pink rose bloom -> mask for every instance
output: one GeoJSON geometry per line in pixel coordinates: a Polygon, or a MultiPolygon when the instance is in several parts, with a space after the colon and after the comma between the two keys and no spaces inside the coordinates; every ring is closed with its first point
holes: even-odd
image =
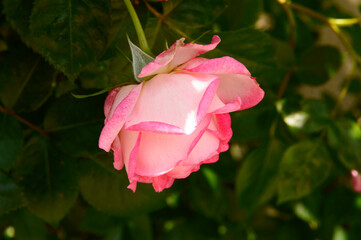
{"type": "Polygon", "coordinates": [[[144,67],[139,75],[140,78],[152,76],[152,78],[137,85],[129,85],[111,90],[104,104],[105,120],[105,125],[101,133],[98,146],[106,151],[114,150],[114,167],[119,170],[125,165],[130,183],[129,188],[135,191],[137,182],[152,183],[154,188],[158,192],[170,187],[176,178],[185,178],[195,171],[199,170],[201,164],[217,162],[220,152],[228,151],[228,143],[232,135],[231,122],[229,112],[247,109],[257,104],[262,100],[264,93],[245,66],[231,57],[225,57],[213,59],[200,58],[198,56],[214,49],[220,42],[219,36],[213,36],[211,44],[201,45],[192,43],[184,44],[183,38],[175,42],[170,48],[159,55],[151,62],[144,67]]]}
{"type": "Polygon", "coordinates": [[[353,188],[355,192],[361,193],[361,176],[359,172],[355,170],[351,170],[352,184],[353,188]]]}

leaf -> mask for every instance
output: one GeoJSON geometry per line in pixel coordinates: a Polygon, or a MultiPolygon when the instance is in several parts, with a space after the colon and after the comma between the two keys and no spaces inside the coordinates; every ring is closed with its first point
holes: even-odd
{"type": "MultiPolygon", "coordinates": [[[[269,78],[271,82],[276,80],[272,79],[284,71],[278,64],[279,58],[276,57],[276,53],[277,45],[274,39],[265,33],[251,28],[244,28],[239,30],[216,33],[218,34],[222,40],[216,49],[204,55],[204,57],[210,58],[217,57],[229,56],[233,57],[245,65],[252,74],[252,75],[262,79],[267,79],[266,84],[269,78]]],[[[209,33],[201,39],[210,39],[209,33]]]]}
{"type": "Polygon", "coordinates": [[[356,169],[357,171],[361,171],[361,128],[356,122],[349,119],[345,119],[334,122],[328,130],[328,139],[331,146],[336,149],[339,157],[344,166],[351,170],[356,169]]]}
{"type": "Polygon", "coordinates": [[[235,0],[231,0],[224,13],[223,14],[226,21],[222,22],[222,29],[224,28],[232,30],[239,29],[243,27],[248,27],[254,25],[259,18],[260,14],[263,9],[263,0],[241,0],[243,1],[235,0]]]}
{"type": "Polygon", "coordinates": [[[18,180],[24,191],[29,210],[39,217],[50,223],[55,224],[63,218],[76,200],[78,193],[78,180],[76,163],[74,159],[53,147],[44,139],[40,137],[34,137],[29,141],[24,150],[14,174],[15,178],[18,180]]]}
{"type": "Polygon", "coordinates": [[[24,205],[23,195],[20,188],[14,183],[12,179],[9,178],[9,177],[2,173],[0,173],[0,215],[11,211],[21,207],[24,205]]]}
{"type": "Polygon", "coordinates": [[[278,174],[278,169],[286,146],[280,141],[276,139],[272,139],[269,143],[259,147],[253,151],[243,160],[244,162],[240,170],[236,179],[236,192],[239,204],[244,209],[251,213],[263,204],[267,202],[277,194],[278,174]]]}
{"type": "Polygon", "coordinates": [[[269,64],[274,64],[275,44],[274,40],[267,34],[257,30],[250,28],[243,28],[243,29],[232,31],[226,32],[222,32],[218,34],[221,37],[222,41],[217,48],[218,50],[227,53],[223,55],[235,56],[239,58],[244,59],[248,62],[256,64],[256,63],[269,64]]]}
{"type": "Polygon", "coordinates": [[[30,22],[30,28],[34,37],[34,42],[38,50],[46,59],[67,76],[72,79],[76,78],[82,69],[99,58],[105,50],[107,43],[107,32],[108,28],[111,23],[109,2],[98,0],[94,1],[76,0],[55,0],[50,2],[46,0],[35,0],[30,22]]]}
{"type": "Polygon", "coordinates": [[[179,5],[177,0],[175,4],[173,1],[168,1],[163,4],[165,13],[167,17],[167,19],[173,22],[176,22],[175,26],[180,26],[184,29],[188,29],[194,31],[202,27],[209,25],[217,19],[226,8],[230,0],[207,0],[201,1],[187,0],[183,0],[179,5]]]}
{"type": "Polygon", "coordinates": [[[74,156],[82,156],[94,153],[100,151],[97,145],[99,135],[103,126],[104,118],[103,108],[104,96],[100,96],[84,99],[77,99],[69,95],[65,95],[53,103],[46,114],[44,121],[44,126],[46,131],[50,132],[50,137],[53,139],[56,146],[63,151],[74,156]]]}
{"type": "Polygon", "coordinates": [[[329,46],[314,46],[302,55],[298,63],[298,66],[296,70],[296,75],[300,82],[312,85],[319,85],[324,83],[331,79],[337,72],[341,66],[342,62],[342,57],[340,52],[337,48],[329,46]]]}
{"type": "Polygon", "coordinates": [[[309,133],[318,132],[324,129],[329,126],[332,122],[331,118],[331,114],[326,105],[324,101],[312,99],[304,99],[299,102],[294,101],[294,99],[283,99],[276,102],[276,108],[278,112],[282,115],[283,120],[290,129],[297,131],[301,130],[309,133]]]}
{"type": "Polygon", "coordinates": [[[35,47],[34,46],[32,36],[29,27],[29,18],[30,18],[34,0],[3,0],[3,8],[4,6],[3,12],[5,13],[8,20],[10,22],[12,27],[18,32],[22,40],[29,46],[35,47]]]}
{"type": "Polygon", "coordinates": [[[110,89],[115,87],[121,84],[135,83],[133,74],[131,61],[121,54],[120,54],[107,60],[102,61],[95,64],[91,64],[86,68],[83,71],[79,76],[79,80],[81,83],[82,88],[89,89],[110,89]]]}
{"type": "Polygon", "coordinates": [[[111,12],[111,25],[109,29],[109,34],[107,47],[105,52],[103,56],[102,55],[102,60],[106,60],[115,56],[119,54],[116,48],[121,48],[122,50],[129,49],[127,42],[127,34],[131,37],[136,37],[135,30],[133,24],[123,0],[110,0],[111,9],[110,14],[111,12]]]}
{"type": "Polygon", "coordinates": [[[273,108],[264,106],[262,107],[252,108],[245,111],[239,111],[231,113],[232,119],[232,128],[235,135],[231,138],[235,141],[244,142],[259,140],[267,138],[269,133],[269,129],[271,128],[272,120],[276,114],[273,108]]]}
{"type": "Polygon", "coordinates": [[[120,227],[122,223],[121,219],[98,211],[91,207],[88,207],[88,208],[81,222],[80,229],[83,230],[99,235],[105,235],[115,229],[119,228],[120,227]]]}
{"type": "Polygon", "coordinates": [[[33,53],[30,49],[20,45],[16,50],[10,52],[10,54],[0,68],[0,99],[6,107],[18,111],[33,111],[39,108],[50,96],[55,85],[55,70],[37,55],[33,53]]]}
{"type": "Polygon", "coordinates": [[[227,209],[227,200],[225,196],[225,193],[222,187],[220,178],[218,176],[214,171],[207,167],[203,167],[201,170],[201,174],[196,174],[190,178],[190,201],[194,209],[205,215],[206,217],[220,221],[225,216],[227,209]]]}
{"type": "Polygon", "coordinates": [[[17,240],[44,240],[46,239],[46,235],[45,226],[43,222],[39,218],[35,216],[26,209],[24,208],[14,213],[12,218],[12,222],[14,226],[17,240]]]}
{"type": "Polygon", "coordinates": [[[128,222],[128,226],[130,230],[131,235],[133,240],[151,240],[153,239],[153,235],[151,222],[150,218],[146,215],[142,215],[135,218],[134,218],[128,222]]]}
{"type": "Polygon", "coordinates": [[[22,149],[23,141],[23,133],[22,129],[20,125],[16,119],[0,112],[0,168],[5,170],[9,170],[13,165],[18,157],[22,149]]]}
{"type": "Polygon", "coordinates": [[[361,47],[359,43],[361,40],[361,28],[360,24],[354,24],[354,25],[346,27],[341,30],[343,30],[348,34],[349,40],[353,49],[358,56],[360,62],[361,60],[361,47]]]}
{"type": "Polygon", "coordinates": [[[136,192],[134,193],[130,190],[126,188],[129,184],[129,180],[127,179],[125,169],[119,172],[114,169],[111,165],[112,161],[112,154],[102,154],[93,159],[88,159],[79,161],[80,179],[79,183],[81,193],[85,200],[96,209],[111,215],[128,216],[132,216],[149,212],[162,208],[165,204],[164,198],[166,193],[156,193],[150,184],[138,184],[136,192]]]}
{"type": "Polygon", "coordinates": [[[142,82],[142,81],[138,76],[145,65],[146,65],[154,60],[154,59],[143,51],[138,47],[132,43],[130,39],[128,37],[128,42],[131,50],[132,56],[132,61],[134,77],[137,82],[142,82]]]}
{"type": "Polygon", "coordinates": [[[279,172],[278,193],[278,203],[283,203],[287,201],[298,199],[307,195],[322,184],[328,177],[332,168],[332,162],[329,153],[321,141],[304,140],[288,148],[285,153],[280,164],[279,172]]]}

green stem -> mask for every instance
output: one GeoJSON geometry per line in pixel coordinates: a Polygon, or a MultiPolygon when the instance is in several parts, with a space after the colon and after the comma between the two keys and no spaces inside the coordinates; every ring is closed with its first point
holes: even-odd
{"type": "Polygon", "coordinates": [[[142,27],[140,21],[134,8],[130,0],[124,0],[124,2],[127,8],[133,22],[138,38],[140,46],[141,49],[145,52],[150,55],[152,55],[146,38],[142,27]]]}
{"type": "Polygon", "coordinates": [[[352,81],[352,77],[356,69],[356,64],[353,62],[351,73],[347,78],[343,88],[342,88],[337,100],[337,101],[331,115],[333,119],[337,116],[337,114],[340,109],[342,105],[343,101],[347,94],[349,89],[349,87],[352,81]]]}
{"type": "Polygon", "coordinates": [[[289,4],[282,4],[283,7],[287,16],[289,22],[290,28],[290,44],[292,49],[295,49],[295,28],[296,24],[295,20],[294,15],[291,8],[287,5],[289,4]]]}
{"type": "Polygon", "coordinates": [[[337,36],[340,40],[346,49],[354,60],[361,64],[361,57],[355,52],[350,44],[342,33],[339,27],[340,26],[347,26],[359,23],[361,22],[361,19],[359,18],[342,19],[330,18],[324,16],[312,10],[295,3],[293,3],[289,0],[275,0],[277,1],[282,5],[286,5],[293,9],[312,17],[328,25],[331,29],[337,36]]]}

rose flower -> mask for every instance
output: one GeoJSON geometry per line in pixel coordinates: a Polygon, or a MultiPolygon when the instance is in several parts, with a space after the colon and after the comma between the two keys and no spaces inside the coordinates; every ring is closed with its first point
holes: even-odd
{"type": "Polygon", "coordinates": [[[138,77],[152,77],[137,85],[129,85],[113,89],[107,96],[104,107],[105,117],[105,124],[99,139],[99,147],[107,151],[114,150],[114,167],[119,170],[125,165],[130,183],[129,188],[135,191],[137,182],[151,183],[156,191],[160,191],[171,186],[176,178],[185,178],[195,171],[199,170],[201,164],[217,162],[220,153],[227,150],[229,141],[232,135],[231,122],[229,112],[237,111],[249,108],[257,104],[262,100],[264,93],[245,66],[231,57],[226,57],[211,59],[197,57],[213,49],[221,42],[219,36],[213,36],[211,44],[201,45],[192,43],[184,44],[184,39],[178,40],[169,48],[144,67],[138,77]]]}

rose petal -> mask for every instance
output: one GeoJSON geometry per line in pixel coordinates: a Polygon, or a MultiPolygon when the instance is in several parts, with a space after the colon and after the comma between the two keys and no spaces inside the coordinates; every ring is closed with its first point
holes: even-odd
{"type": "Polygon", "coordinates": [[[212,50],[220,43],[220,38],[214,34],[211,44],[206,45],[202,45],[193,43],[184,44],[184,38],[178,40],[167,50],[163,52],[155,58],[152,62],[147,64],[142,70],[138,76],[140,78],[156,74],[167,73],[179,65],[186,62],[191,59],[212,50]]]}
{"type": "Polygon", "coordinates": [[[227,56],[219,58],[211,59],[210,59],[206,61],[202,60],[198,60],[194,62],[187,63],[180,67],[180,68],[190,72],[206,73],[215,74],[227,73],[230,74],[241,74],[249,76],[251,76],[251,75],[247,68],[241,63],[233,58],[227,56]]]}
{"type": "Polygon", "coordinates": [[[132,168],[134,163],[134,175],[144,177],[156,177],[165,174],[170,171],[181,161],[186,159],[195,139],[199,138],[198,135],[206,129],[210,121],[210,117],[205,117],[196,130],[190,135],[158,134],[160,133],[147,132],[143,132],[139,135],[138,132],[132,131],[122,130],[120,136],[120,141],[122,145],[123,152],[123,156],[125,160],[125,164],[128,174],[128,176],[131,180],[133,175],[132,168]]]}
{"type": "Polygon", "coordinates": [[[109,93],[105,101],[104,106],[104,114],[107,119],[109,115],[115,99],[117,95],[121,88],[119,87],[118,87],[109,92],[109,93]]]}
{"type": "Polygon", "coordinates": [[[122,150],[120,142],[119,137],[117,136],[114,141],[112,145],[112,149],[114,153],[114,161],[113,165],[115,169],[120,170],[123,168],[124,164],[122,153],[121,149],[122,150]]]}
{"type": "Polygon", "coordinates": [[[174,181],[174,178],[168,177],[167,175],[163,175],[158,177],[153,178],[153,183],[152,181],[153,188],[154,188],[156,192],[160,192],[166,188],[167,188],[171,187],[174,181]]]}
{"type": "Polygon", "coordinates": [[[168,74],[161,74],[146,82],[132,112],[125,123],[125,129],[129,130],[144,131],[149,131],[161,133],[184,134],[191,134],[196,128],[198,124],[206,113],[216,93],[219,82],[218,76],[203,74],[186,74],[179,72],[168,74]]]}
{"type": "MultiPolygon", "coordinates": [[[[246,109],[254,106],[262,100],[264,96],[264,92],[259,86],[255,79],[246,75],[234,74],[217,74],[221,80],[217,92],[217,97],[226,105],[214,111],[214,113],[224,113],[236,111],[246,109]]],[[[212,105],[210,108],[215,109],[212,105]]],[[[215,100],[211,103],[214,104],[215,100]]]]}
{"type": "Polygon", "coordinates": [[[191,173],[199,170],[201,164],[217,162],[218,158],[218,154],[227,150],[228,148],[228,142],[232,135],[232,131],[230,127],[230,118],[229,114],[220,114],[212,117],[212,121],[211,121],[207,128],[207,132],[202,131],[199,139],[195,139],[190,149],[188,157],[185,161],[181,161],[176,167],[165,175],[175,178],[184,178],[188,177],[191,173]]]}
{"type": "Polygon", "coordinates": [[[123,126],[126,119],[132,110],[138,98],[141,89],[143,85],[143,83],[135,86],[128,86],[124,87],[124,91],[120,90],[117,95],[115,99],[112,107],[108,116],[108,119],[103,128],[99,140],[99,148],[101,148],[108,152],[114,140],[123,126]],[[125,94],[128,93],[128,95],[125,94]]]}
{"type": "Polygon", "coordinates": [[[194,68],[198,66],[204,62],[209,60],[210,59],[199,57],[195,58],[194,58],[190,60],[183,64],[184,65],[179,66],[179,69],[184,70],[190,69],[194,68]]]}
{"type": "Polygon", "coordinates": [[[229,147],[228,144],[231,138],[233,133],[231,127],[231,118],[229,114],[225,113],[226,114],[218,114],[214,115],[214,120],[216,121],[211,121],[207,129],[207,131],[215,135],[220,141],[219,149],[218,150],[219,154],[221,152],[227,151],[229,147]]]}

